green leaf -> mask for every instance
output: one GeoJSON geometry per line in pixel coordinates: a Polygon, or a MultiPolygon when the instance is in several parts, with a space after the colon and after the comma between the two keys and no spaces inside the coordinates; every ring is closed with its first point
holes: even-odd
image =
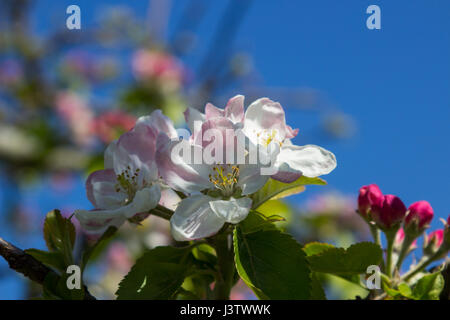
{"type": "Polygon", "coordinates": [[[398,290],[404,297],[411,298],[412,296],[412,291],[408,284],[406,283],[400,283],[398,286],[398,290]]]}
{"type": "Polygon", "coordinates": [[[273,200],[282,198],[305,191],[305,185],[326,185],[325,181],[319,178],[310,178],[302,176],[295,181],[291,183],[284,183],[270,178],[262,188],[257,192],[252,195],[253,205],[252,203],[252,208],[255,209],[265,202],[269,200],[273,200]]]}
{"type": "Polygon", "coordinates": [[[60,276],[55,273],[51,272],[44,278],[43,289],[43,296],[45,299],[58,300],[62,299],[67,300],[82,300],[84,297],[84,289],[68,289],[67,284],[67,280],[70,275],[64,272],[60,276]]]}
{"type": "Polygon", "coordinates": [[[326,295],[324,291],[321,283],[319,279],[318,274],[313,272],[312,274],[311,272],[311,295],[310,299],[313,300],[326,300],[326,295]]]}
{"type": "Polygon", "coordinates": [[[424,276],[418,281],[413,290],[412,295],[418,300],[438,300],[440,293],[444,287],[444,279],[440,271],[434,273],[428,274],[424,276]]]}
{"type": "Polygon", "coordinates": [[[86,248],[82,255],[81,264],[81,268],[82,272],[83,272],[88,262],[92,255],[95,255],[96,251],[100,249],[105,240],[112,238],[115,233],[116,233],[117,229],[116,227],[109,227],[96,242],[93,246],[86,248]]]}
{"type": "Polygon", "coordinates": [[[256,211],[252,210],[251,210],[246,219],[239,224],[240,228],[241,228],[242,232],[246,234],[262,230],[277,230],[275,225],[266,217],[262,214],[256,211]]]}
{"type": "Polygon", "coordinates": [[[147,252],[140,258],[120,283],[119,288],[116,293],[118,299],[169,299],[173,297],[182,284],[189,271],[193,259],[190,247],[182,248],[178,248],[168,246],[164,247],[158,247],[147,252]]]}
{"type": "Polygon", "coordinates": [[[381,262],[382,256],[382,249],[377,245],[370,242],[361,242],[351,246],[346,250],[342,248],[330,248],[318,254],[312,255],[307,258],[312,270],[318,272],[329,273],[337,275],[346,276],[354,274],[358,274],[365,273],[369,265],[377,265],[381,262]]]}
{"type": "Polygon", "coordinates": [[[27,249],[23,251],[32,256],[36,259],[49,267],[54,268],[60,271],[64,272],[66,269],[66,264],[65,264],[63,255],[59,252],[49,252],[41,250],[35,249],[27,249]]]}
{"type": "Polygon", "coordinates": [[[318,254],[323,252],[331,248],[334,248],[334,246],[330,244],[317,242],[310,242],[305,245],[303,249],[308,257],[309,256],[310,256],[318,254]]]}
{"type": "Polygon", "coordinates": [[[292,237],[277,230],[266,226],[256,231],[252,232],[240,225],[234,229],[234,239],[235,261],[238,272],[243,281],[251,288],[260,299],[309,299],[311,296],[311,279],[309,270],[305,255],[300,244],[295,241],[292,237]]]}
{"type": "Polygon", "coordinates": [[[59,210],[53,210],[48,213],[45,220],[44,225],[44,238],[49,251],[58,251],[63,254],[66,265],[73,264],[72,251],[74,246],[75,240],[76,235],[75,228],[70,219],[64,218],[61,214],[59,210]]]}

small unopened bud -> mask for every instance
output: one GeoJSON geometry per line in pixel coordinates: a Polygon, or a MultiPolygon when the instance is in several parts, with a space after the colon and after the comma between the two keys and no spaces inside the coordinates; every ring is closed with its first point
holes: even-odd
{"type": "MultiPolygon", "coordinates": [[[[400,228],[397,232],[394,241],[394,251],[395,249],[398,253],[400,251],[404,241],[405,237],[405,233],[403,228],[400,228]]],[[[408,250],[408,252],[409,252],[417,248],[417,240],[414,240],[411,244],[408,250]]]]}
{"type": "Polygon", "coordinates": [[[358,211],[362,217],[366,219],[371,220],[369,216],[370,211],[373,205],[378,204],[380,206],[383,200],[383,195],[379,187],[375,184],[365,186],[361,187],[359,191],[358,202],[358,211]]]}
{"type": "Polygon", "coordinates": [[[431,255],[437,252],[440,248],[443,242],[444,238],[444,230],[440,229],[432,232],[424,237],[424,248],[423,250],[425,255],[431,255]]]}
{"type": "Polygon", "coordinates": [[[371,216],[377,225],[382,229],[386,231],[389,230],[394,230],[398,229],[406,214],[406,208],[401,199],[393,195],[385,195],[381,205],[375,204],[372,207],[371,212],[371,216]]]}
{"type": "Polygon", "coordinates": [[[416,233],[417,235],[423,232],[427,228],[428,228],[430,223],[433,218],[434,214],[433,210],[430,204],[426,201],[419,201],[412,204],[408,209],[408,213],[405,219],[405,231],[408,232],[408,231],[416,233]]]}

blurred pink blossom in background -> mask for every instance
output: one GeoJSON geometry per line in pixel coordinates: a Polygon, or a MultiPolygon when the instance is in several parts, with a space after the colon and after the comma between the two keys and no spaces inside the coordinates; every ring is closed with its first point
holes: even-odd
{"type": "Polygon", "coordinates": [[[132,69],[136,78],[140,80],[152,80],[160,82],[166,88],[175,90],[179,88],[183,81],[185,72],[182,63],[177,59],[169,54],[159,51],[142,49],[135,52],[135,53],[132,59],[132,69]]]}
{"type": "Polygon", "coordinates": [[[93,133],[99,137],[103,142],[108,143],[116,139],[123,133],[132,129],[136,121],[136,117],[125,112],[120,110],[114,110],[112,111],[108,111],[101,114],[94,119],[92,123],[92,129],[93,133]]]}
{"type": "Polygon", "coordinates": [[[57,94],[55,101],[57,111],[60,117],[66,122],[73,134],[74,140],[76,143],[82,146],[87,146],[92,143],[91,124],[94,117],[94,113],[89,107],[84,98],[75,92],[68,91],[64,91],[57,94]]]}

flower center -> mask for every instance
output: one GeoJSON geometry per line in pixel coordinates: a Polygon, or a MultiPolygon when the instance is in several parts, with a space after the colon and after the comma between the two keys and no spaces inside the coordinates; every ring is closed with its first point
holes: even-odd
{"type": "Polygon", "coordinates": [[[231,196],[234,192],[234,185],[238,182],[239,176],[239,165],[233,165],[227,164],[225,165],[214,165],[213,168],[214,173],[209,175],[209,181],[212,182],[217,189],[221,190],[224,196],[231,196]]]}
{"type": "Polygon", "coordinates": [[[282,145],[282,141],[279,141],[278,137],[277,136],[277,131],[278,130],[274,129],[269,130],[265,129],[257,133],[257,136],[262,145],[263,145],[266,147],[268,147],[271,142],[273,141],[277,142],[280,146],[282,145]]]}
{"type": "MultiPolygon", "coordinates": [[[[117,183],[115,186],[115,192],[124,192],[127,196],[125,203],[128,204],[133,200],[136,193],[139,188],[138,184],[138,180],[140,169],[131,170],[130,166],[126,166],[128,167],[121,173],[117,175],[117,183]]],[[[147,183],[144,179],[143,183],[144,187],[147,183]]]]}

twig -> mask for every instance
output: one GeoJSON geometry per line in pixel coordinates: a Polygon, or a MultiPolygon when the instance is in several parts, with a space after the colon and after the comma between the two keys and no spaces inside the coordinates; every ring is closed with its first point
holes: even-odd
{"type": "MultiPolygon", "coordinates": [[[[37,260],[33,257],[17,247],[1,238],[0,239],[0,254],[8,263],[10,268],[17,272],[21,273],[29,279],[42,285],[46,277],[51,273],[53,273],[59,277],[55,272],[37,260]]],[[[91,295],[86,287],[84,287],[84,300],[96,300],[96,298],[91,295]]]]}

